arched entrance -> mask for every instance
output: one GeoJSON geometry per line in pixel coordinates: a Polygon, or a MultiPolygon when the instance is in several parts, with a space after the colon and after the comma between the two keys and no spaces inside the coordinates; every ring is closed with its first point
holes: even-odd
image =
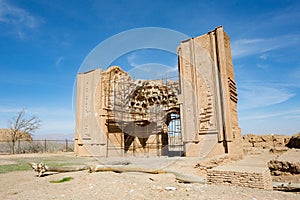
{"type": "Polygon", "coordinates": [[[166,123],[168,127],[168,130],[167,139],[165,142],[167,143],[165,149],[167,146],[167,154],[164,154],[172,157],[173,156],[182,156],[184,155],[184,151],[183,144],[180,120],[180,116],[179,112],[172,112],[168,114],[166,123]]]}

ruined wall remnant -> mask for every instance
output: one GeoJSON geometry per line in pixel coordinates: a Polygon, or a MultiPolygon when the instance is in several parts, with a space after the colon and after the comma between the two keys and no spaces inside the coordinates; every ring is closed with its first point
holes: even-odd
{"type": "Polygon", "coordinates": [[[283,173],[298,174],[300,174],[300,150],[298,149],[289,149],[288,151],[276,158],[271,160],[268,162],[268,166],[271,171],[273,175],[279,175],[283,173]]]}
{"type": "Polygon", "coordinates": [[[76,123],[77,122],[75,141],[75,153],[78,155],[95,155],[99,156],[118,155],[122,155],[130,150],[135,151],[149,151],[149,148],[155,149],[154,154],[163,155],[167,152],[164,148],[168,144],[167,127],[170,123],[169,119],[172,113],[179,113],[178,98],[177,100],[179,86],[177,81],[165,80],[136,80],[131,78],[127,73],[117,66],[111,66],[106,71],[96,70],[81,74],[78,74],[76,123]]]}
{"type": "Polygon", "coordinates": [[[241,133],[238,125],[237,108],[237,95],[232,64],[229,38],[221,26],[204,35],[181,42],[178,48],[178,69],[179,73],[178,81],[164,80],[135,80],[118,66],[113,66],[104,71],[100,69],[84,73],[78,74],[76,118],[75,153],[79,155],[95,155],[100,156],[121,155],[125,153],[141,151],[158,155],[171,155],[171,150],[174,154],[190,156],[211,156],[224,153],[237,154],[242,154],[241,139],[241,133]]]}
{"type": "Polygon", "coordinates": [[[286,145],[287,147],[291,148],[295,148],[300,149],[300,133],[298,133],[296,134],[291,137],[286,145]]]}
{"type": "Polygon", "coordinates": [[[180,88],[181,94],[178,96],[181,101],[180,107],[182,131],[186,148],[192,148],[191,156],[195,156],[195,153],[202,156],[212,155],[225,153],[238,154],[242,154],[241,139],[241,132],[238,125],[237,106],[237,94],[231,55],[230,42],[228,35],[224,31],[222,27],[219,27],[214,30],[204,35],[181,42],[178,48],[179,64],[180,88]]]}
{"type": "Polygon", "coordinates": [[[248,168],[244,166],[237,167],[233,169],[229,169],[224,166],[220,166],[212,169],[209,169],[207,173],[207,183],[210,184],[223,184],[236,186],[243,187],[258,188],[267,190],[271,190],[273,189],[272,182],[272,178],[269,169],[265,168],[259,168],[251,167],[253,168],[248,168]]]}

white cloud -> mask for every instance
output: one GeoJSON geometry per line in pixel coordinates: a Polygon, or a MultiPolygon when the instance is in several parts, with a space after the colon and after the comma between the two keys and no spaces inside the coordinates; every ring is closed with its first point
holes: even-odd
{"type": "Polygon", "coordinates": [[[294,110],[289,110],[280,112],[276,111],[278,112],[264,113],[257,113],[251,114],[245,117],[240,118],[240,120],[260,120],[272,118],[277,117],[275,118],[282,117],[280,118],[290,119],[299,118],[300,116],[300,110],[298,109],[294,110]]]}
{"type": "Polygon", "coordinates": [[[25,26],[29,28],[34,28],[37,26],[38,22],[38,20],[33,16],[25,10],[17,7],[11,4],[4,0],[0,0],[0,22],[3,22],[8,24],[21,25],[25,26]]]}
{"type": "Polygon", "coordinates": [[[300,39],[299,35],[285,35],[283,36],[276,37],[270,38],[261,38],[247,39],[243,39],[237,40],[232,42],[232,55],[235,59],[248,56],[259,54],[264,54],[259,57],[266,60],[266,52],[286,47],[288,46],[297,45],[299,44],[300,39]]]}
{"type": "Polygon", "coordinates": [[[257,85],[246,85],[239,87],[239,108],[242,110],[247,109],[251,109],[260,107],[264,107],[277,104],[282,103],[289,100],[291,98],[295,96],[297,94],[290,92],[287,88],[281,87],[279,87],[275,85],[273,86],[269,86],[261,85],[255,84],[257,85]]]}
{"type": "Polygon", "coordinates": [[[290,76],[298,81],[299,81],[300,77],[300,67],[296,68],[295,68],[292,72],[290,76]]]}
{"type": "Polygon", "coordinates": [[[265,69],[269,68],[269,66],[264,64],[257,64],[256,66],[261,69],[265,69]]]}
{"type": "Polygon", "coordinates": [[[149,64],[145,64],[138,67],[141,71],[148,73],[151,71],[151,66],[149,64]]]}
{"type": "Polygon", "coordinates": [[[268,56],[269,55],[265,53],[265,54],[260,55],[259,58],[263,60],[267,60],[268,56]]]}
{"type": "Polygon", "coordinates": [[[156,59],[158,58],[151,59],[151,53],[147,55],[144,54],[144,52],[140,52],[136,51],[137,52],[132,52],[126,57],[127,61],[132,68],[127,72],[134,78],[137,79],[144,79],[148,80],[153,79],[160,79],[168,77],[173,77],[178,74],[177,73],[178,69],[177,68],[177,56],[174,64],[173,62],[172,65],[165,64],[165,62],[163,59],[161,63],[151,62],[156,59]]]}
{"type": "Polygon", "coordinates": [[[20,39],[24,39],[24,33],[26,29],[34,29],[39,25],[40,21],[39,19],[27,11],[12,4],[4,0],[0,0],[0,24],[2,23],[7,24],[12,27],[20,39]]]}
{"type": "Polygon", "coordinates": [[[166,65],[158,63],[147,63],[145,64],[139,65],[129,70],[128,72],[132,77],[136,79],[140,79],[151,80],[151,79],[155,80],[164,78],[169,77],[173,77],[177,75],[177,66],[176,68],[170,67],[166,65]]]}
{"type": "Polygon", "coordinates": [[[4,107],[0,107],[0,113],[16,113],[22,110],[22,108],[18,108],[4,107]]]}
{"type": "Polygon", "coordinates": [[[63,58],[65,57],[61,56],[57,58],[55,62],[55,67],[58,69],[60,69],[60,66],[61,62],[65,59],[63,58]]]}
{"type": "Polygon", "coordinates": [[[130,65],[130,66],[135,67],[139,65],[136,63],[137,56],[136,53],[132,52],[127,58],[127,60],[130,65]]]}
{"type": "Polygon", "coordinates": [[[300,119],[300,112],[296,113],[292,113],[291,115],[283,116],[284,119],[300,119]]]}
{"type": "Polygon", "coordinates": [[[296,6],[292,4],[291,5],[284,9],[282,9],[278,12],[274,12],[273,14],[273,18],[272,20],[278,24],[279,23],[284,25],[289,24],[294,24],[299,22],[300,14],[299,10],[299,6],[296,6]]]}

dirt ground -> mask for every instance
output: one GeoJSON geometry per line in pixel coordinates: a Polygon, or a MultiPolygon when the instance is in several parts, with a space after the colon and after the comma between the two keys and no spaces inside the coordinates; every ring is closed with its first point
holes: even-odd
{"type": "MultiPolygon", "coordinates": [[[[76,172],[49,174],[46,176],[38,178],[35,172],[30,170],[20,171],[0,174],[0,199],[99,199],[177,199],[229,199],[233,200],[248,199],[254,200],[263,199],[300,199],[300,195],[292,193],[275,191],[268,191],[257,189],[244,188],[222,185],[210,185],[195,183],[191,184],[179,183],[173,174],[159,174],[159,175],[139,173],[125,173],[103,172],[90,173],[86,171],[76,172]],[[58,180],[67,177],[72,177],[71,181],[60,183],[52,183],[49,181],[58,180]]],[[[133,165],[150,167],[151,168],[160,168],[171,169],[186,174],[195,176],[196,175],[205,178],[205,171],[199,169],[194,167],[199,161],[199,159],[193,158],[171,158],[155,157],[151,158],[143,157],[139,157],[111,158],[107,159],[77,158],[70,154],[60,154],[58,158],[53,154],[26,154],[12,156],[4,155],[0,155],[0,164],[13,164],[17,159],[33,160],[33,162],[38,162],[44,160],[51,164],[57,159],[57,164],[64,160],[72,165],[85,163],[89,164],[106,163],[118,160],[129,160],[133,165]]]]}

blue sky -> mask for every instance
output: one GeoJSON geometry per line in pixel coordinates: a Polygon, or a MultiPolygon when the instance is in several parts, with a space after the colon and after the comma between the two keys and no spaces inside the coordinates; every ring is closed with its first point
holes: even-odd
{"type": "MultiPolygon", "coordinates": [[[[75,126],[72,105],[72,95],[75,78],[81,64],[90,51],[101,42],[118,33],[135,28],[148,27],[161,27],[175,30],[192,37],[204,34],[222,24],[231,39],[233,61],[239,95],[239,119],[243,134],[250,133],[267,133],[292,134],[300,131],[300,30],[300,2],[296,0],[242,1],[176,1],[160,1],[156,0],[148,1],[104,1],[18,0],[0,0],[0,123],[0,127],[6,127],[8,120],[24,107],[29,115],[37,115],[43,122],[42,128],[34,134],[41,137],[51,134],[73,134],[75,126]]],[[[138,53],[134,52],[129,53],[114,61],[113,64],[123,64],[123,67],[142,65],[146,63],[161,63],[165,66],[176,67],[176,56],[166,52],[151,52],[143,51],[138,53]]]]}

